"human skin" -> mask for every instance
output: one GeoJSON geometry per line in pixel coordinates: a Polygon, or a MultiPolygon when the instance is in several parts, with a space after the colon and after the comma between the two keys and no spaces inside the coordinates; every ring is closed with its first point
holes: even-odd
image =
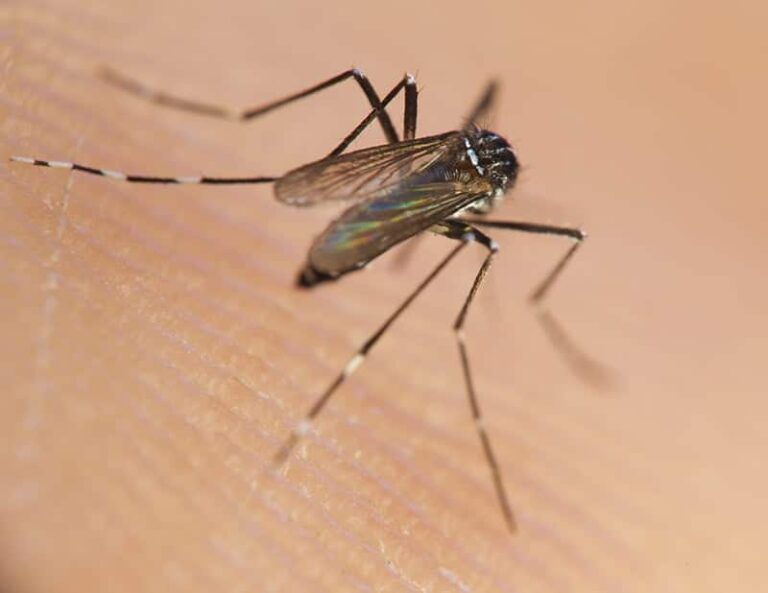
{"type": "MultiPolygon", "coordinates": [[[[293,287],[308,246],[337,211],[292,209],[274,202],[270,187],[149,187],[10,163],[1,165],[0,375],[10,388],[0,400],[0,588],[5,591],[473,591],[759,591],[767,576],[762,557],[768,531],[764,361],[768,337],[764,179],[766,8],[746,2],[717,11],[693,2],[561,3],[441,3],[440,10],[399,1],[377,10],[362,4],[115,2],[7,3],[2,9],[2,157],[22,154],[148,174],[277,175],[326,153],[368,110],[353,82],[246,125],[212,120],[155,106],[102,83],[94,73],[105,64],[176,94],[238,108],[279,97],[355,65],[364,68],[382,95],[408,69],[420,84],[420,135],[453,129],[491,75],[503,87],[492,126],[515,146],[524,174],[494,218],[582,225],[591,235],[547,302],[580,346],[614,370],[616,385],[602,392],[579,381],[553,351],[524,298],[568,245],[564,240],[492,233],[502,248],[468,321],[467,335],[477,388],[519,525],[514,537],[506,531],[468,410],[451,324],[481,260],[482,249],[470,247],[395,326],[337,395],[283,468],[276,472],[270,460],[291,429],[358,347],[452,245],[438,236],[421,242],[404,267],[388,255],[367,271],[307,292],[293,287]]],[[[356,146],[382,142],[375,127],[356,146]]]]}

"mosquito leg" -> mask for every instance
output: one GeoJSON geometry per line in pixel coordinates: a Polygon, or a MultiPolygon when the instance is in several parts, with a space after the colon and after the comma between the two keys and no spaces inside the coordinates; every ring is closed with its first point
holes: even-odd
{"type": "MultiPolygon", "coordinates": [[[[30,165],[73,170],[117,180],[135,183],[168,184],[215,184],[219,185],[236,184],[255,184],[275,182],[279,177],[266,176],[250,177],[215,177],[195,175],[189,176],[152,176],[140,174],[130,174],[115,170],[98,168],[87,165],[64,161],[54,160],[48,160],[19,156],[12,156],[9,160],[30,165]]],[[[356,128],[351,131],[329,156],[335,156],[341,153],[384,111],[385,107],[405,88],[407,100],[405,112],[406,132],[410,130],[415,131],[416,115],[416,86],[415,79],[407,73],[402,80],[391,90],[378,106],[372,109],[356,128]]]]}
{"type": "Polygon", "coordinates": [[[514,221],[498,221],[472,218],[467,221],[473,225],[536,234],[543,234],[567,237],[575,241],[567,252],[560,258],[552,269],[530,294],[529,301],[535,305],[541,304],[545,297],[568,263],[586,238],[587,234],[579,228],[514,221]]]}
{"type": "Polygon", "coordinates": [[[600,387],[607,387],[613,382],[610,371],[583,351],[568,334],[552,313],[544,307],[544,301],[554,284],[580,247],[587,236],[583,230],[577,228],[513,221],[499,221],[472,219],[470,223],[474,225],[528,233],[554,235],[570,238],[574,242],[543,279],[529,295],[529,303],[537,308],[537,318],[546,334],[555,348],[565,360],[578,377],[590,384],[600,387]]]}
{"type": "Polygon", "coordinates": [[[482,416],[471,378],[470,369],[463,336],[463,327],[469,307],[475,296],[491,264],[492,259],[498,249],[497,244],[480,231],[460,221],[449,220],[434,226],[431,230],[439,234],[461,241],[402,303],[366,342],[348,362],[336,378],[315,402],[302,421],[297,424],[288,438],[276,453],[274,460],[276,464],[282,464],[288,457],[300,439],[311,431],[312,422],[319,414],[333,395],[349,376],[357,370],[364,361],[368,353],[388,329],[416,298],[463,248],[470,242],[478,241],[488,249],[489,253],[476,277],[469,294],[454,325],[458,340],[467,387],[469,400],[476,426],[492,475],[496,491],[504,517],[511,531],[515,531],[516,526],[513,514],[504,488],[499,466],[482,422],[482,416]]]}
{"type": "Polygon", "coordinates": [[[536,234],[544,234],[568,237],[575,242],[541,282],[536,287],[529,297],[529,301],[533,304],[540,304],[543,300],[556,280],[560,275],[587,236],[583,230],[576,228],[515,221],[497,221],[473,218],[468,220],[472,225],[507,230],[536,234]]]}
{"type": "Polygon", "coordinates": [[[101,68],[100,75],[106,81],[124,90],[158,104],[203,115],[238,121],[247,121],[258,117],[290,103],[309,96],[352,78],[358,83],[376,114],[388,142],[393,143],[399,140],[398,135],[387,112],[382,108],[380,99],[372,84],[362,70],[356,68],[348,70],[318,84],[283,98],[241,111],[232,111],[222,107],[186,99],[152,89],[109,68],[101,68]]]}
{"type": "Polygon", "coordinates": [[[405,80],[405,96],[404,119],[404,125],[403,140],[410,140],[414,139],[416,134],[417,114],[417,105],[418,93],[414,78],[410,75],[406,75],[405,80]]]}
{"type": "Polygon", "coordinates": [[[277,452],[274,459],[276,464],[282,464],[288,457],[299,440],[311,430],[312,422],[319,414],[344,381],[356,371],[365,359],[368,353],[390,327],[417,297],[462,249],[466,244],[466,240],[453,249],[438,265],[416,288],[385,321],[363,344],[345,366],[336,378],[310,408],[303,420],[298,423],[291,433],[289,437],[277,452]]]}
{"type": "Polygon", "coordinates": [[[239,184],[254,184],[269,183],[277,180],[277,177],[219,177],[197,176],[186,176],[164,177],[130,174],[108,169],[102,169],[71,162],[47,160],[17,156],[11,156],[10,160],[16,162],[37,166],[72,170],[105,177],[112,179],[134,183],[169,184],[212,184],[216,185],[239,184]]]}
{"type": "Polygon", "coordinates": [[[488,254],[476,275],[473,284],[453,325],[458,345],[469,403],[475,425],[491,474],[498,501],[506,523],[511,532],[516,532],[516,523],[502,477],[500,469],[484,424],[483,417],[473,382],[465,340],[464,327],[468,312],[499,248],[495,241],[477,229],[462,221],[450,219],[430,229],[436,232],[455,239],[478,242],[488,249],[488,254]]]}
{"type": "Polygon", "coordinates": [[[386,107],[404,88],[406,92],[405,123],[405,132],[406,136],[411,133],[415,134],[416,118],[416,106],[417,100],[416,83],[414,77],[407,73],[403,78],[382,100],[379,107],[374,107],[370,113],[348,134],[334,150],[329,153],[328,157],[336,156],[344,152],[346,149],[386,107]]]}
{"type": "Polygon", "coordinates": [[[493,107],[498,87],[497,81],[490,81],[487,85],[479,99],[467,116],[465,120],[465,128],[470,127],[483,118],[493,107]]]}

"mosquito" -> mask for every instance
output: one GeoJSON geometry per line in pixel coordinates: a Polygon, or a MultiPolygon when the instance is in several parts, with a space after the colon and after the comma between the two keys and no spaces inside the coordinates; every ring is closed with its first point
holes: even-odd
{"type": "Polygon", "coordinates": [[[346,380],[360,367],[369,353],[396,320],[469,243],[478,243],[487,252],[453,324],[470,409],[504,520],[512,533],[516,530],[516,522],[494,450],[485,427],[471,371],[464,331],[468,313],[499,249],[498,244],[479,227],[565,237],[573,243],[531,293],[528,301],[539,308],[539,319],[553,342],[577,370],[589,369],[588,359],[567,339],[552,315],[541,307],[546,295],[585,239],[586,233],[578,228],[526,222],[490,220],[482,217],[492,211],[514,185],[520,169],[517,157],[504,137],[476,125],[493,107],[498,85],[490,81],[458,130],[416,138],[418,91],[414,77],[407,73],[382,99],[361,69],[350,69],[311,87],[278,100],[238,112],[156,91],[106,68],[100,75],[110,83],[158,104],[216,118],[247,121],[351,79],[359,85],[371,108],[365,118],[324,158],[292,170],[281,176],[229,177],[136,175],[69,162],[12,156],[13,161],[39,166],[67,169],[133,183],[176,184],[273,184],[276,200],[293,206],[306,207],[333,201],[349,202],[348,208],[315,239],[297,279],[298,287],[309,288],[361,269],[388,250],[425,230],[458,242],[349,359],[345,366],[300,420],[275,455],[275,464],[284,464],[298,442],[311,431],[313,422],[346,380]],[[376,119],[386,138],[387,144],[347,152],[349,145],[376,119]],[[400,139],[386,108],[400,93],[404,93],[403,135],[400,139]]]}

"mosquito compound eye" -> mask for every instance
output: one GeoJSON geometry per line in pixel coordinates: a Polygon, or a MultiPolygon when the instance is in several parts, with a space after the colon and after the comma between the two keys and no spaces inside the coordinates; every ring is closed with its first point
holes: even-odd
{"type": "Polygon", "coordinates": [[[483,129],[474,140],[474,148],[477,154],[478,170],[484,171],[496,190],[506,191],[515,181],[519,168],[517,159],[509,143],[503,138],[497,134],[483,129]]]}

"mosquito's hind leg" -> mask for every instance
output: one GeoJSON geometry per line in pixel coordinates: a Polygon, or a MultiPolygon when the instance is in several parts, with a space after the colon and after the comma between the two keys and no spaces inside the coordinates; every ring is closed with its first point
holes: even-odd
{"type": "Polygon", "coordinates": [[[387,112],[382,107],[380,98],[372,84],[362,70],[356,68],[345,71],[318,84],[283,98],[239,111],[235,111],[219,106],[183,98],[148,87],[109,68],[104,67],[99,72],[102,78],[108,82],[126,91],[158,104],[202,115],[237,121],[248,121],[293,102],[309,96],[336,85],[350,78],[355,80],[365,95],[372,109],[376,111],[376,116],[387,139],[391,144],[400,140],[387,112]]]}
{"type": "Polygon", "coordinates": [[[213,177],[200,175],[182,176],[154,176],[139,174],[132,174],[110,169],[104,169],[67,161],[49,160],[20,156],[11,156],[10,161],[36,166],[72,170],[120,181],[135,183],[164,184],[209,184],[213,185],[248,184],[257,184],[270,183],[276,181],[277,177],[260,176],[250,177],[213,177]]]}
{"type": "Polygon", "coordinates": [[[494,241],[478,230],[459,220],[447,220],[431,228],[433,232],[461,241],[415,289],[373,334],[368,338],[344,367],[335,379],[315,402],[301,421],[295,426],[290,435],[277,452],[274,459],[276,464],[281,464],[286,460],[298,442],[311,431],[313,422],[339,388],[364,362],[369,352],[390,327],[417,297],[462,249],[470,242],[477,241],[486,247],[489,253],[477,275],[454,326],[459,344],[470,403],[477,430],[483,446],[483,450],[490,467],[498,499],[507,524],[511,531],[515,530],[515,520],[502,482],[500,470],[482,422],[482,417],[471,379],[469,365],[462,331],[468,310],[490,266],[493,257],[498,249],[494,241]]]}
{"type": "Polygon", "coordinates": [[[294,428],[290,435],[277,452],[274,459],[276,464],[282,464],[289,456],[293,449],[300,439],[310,432],[313,422],[339,388],[362,364],[370,351],[391,326],[416,298],[463,248],[466,243],[462,242],[449,253],[438,265],[408,296],[374,333],[368,338],[347,363],[342,370],[311,407],[305,416],[294,428]]]}

